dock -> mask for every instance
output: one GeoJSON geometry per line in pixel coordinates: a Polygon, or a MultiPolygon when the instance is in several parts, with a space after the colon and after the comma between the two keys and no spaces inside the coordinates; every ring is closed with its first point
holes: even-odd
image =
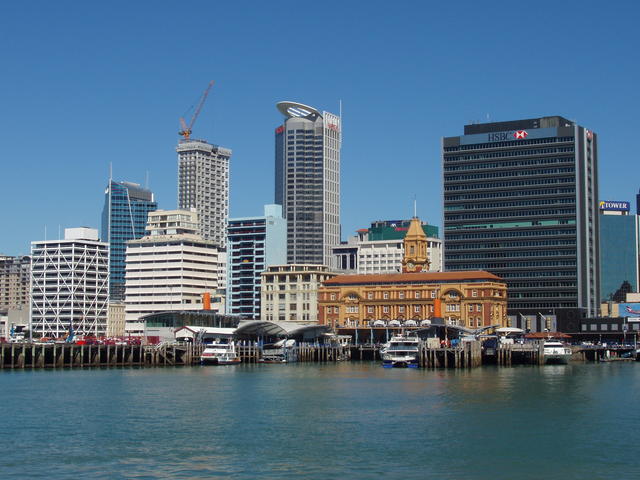
{"type": "MultiPolygon", "coordinates": [[[[120,345],[81,345],[61,343],[0,343],[0,369],[36,369],[122,367],[159,367],[196,365],[200,363],[200,356],[204,348],[201,344],[120,345]]],[[[351,358],[349,352],[338,346],[310,345],[293,346],[295,356],[299,362],[334,362],[351,358]]],[[[262,358],[262,348],[256,345],[236,346],[243,363],[259,363],[262,358]]]]}
{"type": "MultiPolygon", "coordinates": [[[[173,343],[154,345],[86,345],[47,343],[0,343],[0,369],[37,369],[126,367],[162,367],[198,365],[204,345],[185,343],[179,344],[173,343]]],[[[471,341],[452,346],[436,346],[425,341],[420,351],[419,364],[422,368],[434,369],[441,368],[473,368],[485,365],[509,366],[516,365],[540,365],[544,363],[543,341],[508,344],[500,344],[495,348],[483,349],[480,341],[471,341]]],[[[297,362],[324,363],[349,360],[380,361],[380,344],[364,344],[347,346],[303,344],[291,348],[291,355],[297,362]]],[[[572,362],[593,362],[637,361],[637,355],[633,346],[581,346],[573,346],[572,362]]],[[[255,345],[238,345],[236,349],[243,363],[253,364],[260,363],[263,357],[262,347],[255,345]]]]}

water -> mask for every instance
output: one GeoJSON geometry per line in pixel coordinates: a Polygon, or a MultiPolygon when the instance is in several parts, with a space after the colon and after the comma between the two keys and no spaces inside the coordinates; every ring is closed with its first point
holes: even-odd
{"type": "Polygon", "coordinates": [[[484,367],[467,371],[387,370],[374,363],[347,362],[338,364],[249,365],[217,367],[0,372],[0,478],[65,478],[199,479],[203,478],[274,479],[380,478],[419,479],[564,479],[640,478],[640,466],[634,456],[640,429],[639,397],[640,366],[633,363],[501,368],[484,367]]]}

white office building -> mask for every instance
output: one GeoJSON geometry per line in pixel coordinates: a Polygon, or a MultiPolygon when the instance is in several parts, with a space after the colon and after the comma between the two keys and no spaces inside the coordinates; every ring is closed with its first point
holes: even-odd
{"type": "Polygon", "coordinates": [[[98,241],[98,230],[93,228],[67,228],[63,239],[31,242],[32,261],[30,289],[31,299],[30,314],[33,338],[50,337],[58,338],[65,336],[72,330],[77,335],[104,335],[106,331],[108,308],[109,280],[108,243],[98,241]]]}
{"type": "Polygon", "coordinates": [[[198,216],[195,210],[160,210],[149,213],[147,235],[141,239],[129,241],[126,254],[125,297],[125,335],[142,335],[144,326],[138,319],[148,313],[176,310],[199,310],[203,308],[203,294],[208,293],[213,297],[218,290],[221,270],[218,255],[218,249],[213,241],[205,240],[196,233],[198,229],[198,216]]]}

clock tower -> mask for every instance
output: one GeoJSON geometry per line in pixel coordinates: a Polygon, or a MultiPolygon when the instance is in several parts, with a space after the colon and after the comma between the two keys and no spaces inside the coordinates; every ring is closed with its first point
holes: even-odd
{"type": "Polygon", "coordinates": [[[418,217],[414,216],[411,220],[407,233],[404,239],[404,257],[402,261],[402,273],[408,273],[425,272],[429,270],[430,262],[428,258],[427,247],[428,244],[427,237],[422,227],[422,224],[418,217]]]}

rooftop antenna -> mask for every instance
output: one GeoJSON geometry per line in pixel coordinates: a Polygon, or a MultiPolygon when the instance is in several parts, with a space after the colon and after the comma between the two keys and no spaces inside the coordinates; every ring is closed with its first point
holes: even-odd
{"type": "Polygon", "coordinates": [[[111,182],[113,178],[112,173],[112,162],[109,162],[109,181],[111,182]]]}
{"type": "Polygon", "coordinates": [[[416,196],[414,193],[414,218],[417,218],[417,203],[416,196]]]}

